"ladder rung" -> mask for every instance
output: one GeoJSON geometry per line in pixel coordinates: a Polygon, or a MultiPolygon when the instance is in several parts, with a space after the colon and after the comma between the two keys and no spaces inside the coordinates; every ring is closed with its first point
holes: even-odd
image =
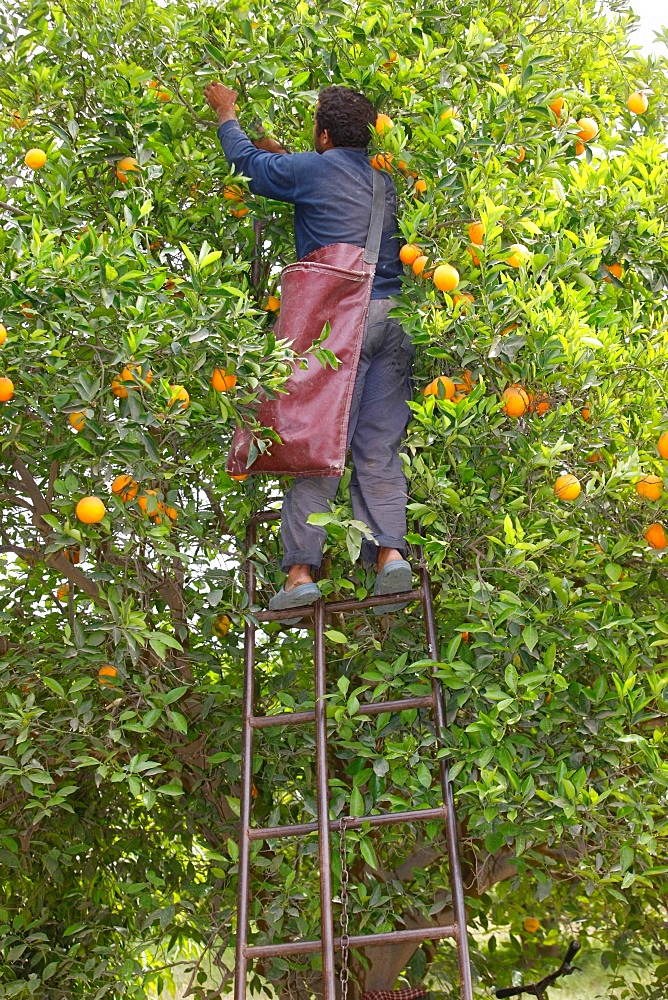
{"type": "MultiPolygon", "coordinates": [[[[425,821],[437,819],[444,820],[446,816],[446,806],[434,808],[404,811],[358,817],[350,817],[346,819],[346,829],[360,829],[365,823],[374,826],[384,826],[402,822],[425,821]]],[[[318,830],[317,822],[299,824],[271,827],[250,828],[247,833],[251,841],[306,835],[318,830]]],[[[340,820],[333,819],[329,821],[330,831],[337,831],[340,826],[340,820]]]]}
{"type": "MultiPolygon", "coordinates": [[[[388,943],[398,943],[408,941],[417,941],[450,937],[458,937],[458,929],[456,924],[442,926],[385,932],[376,934],[349,936],[349,945],[354,948],[380,945],[388,943]]],[[[244,951],[247,958],[253,958],[274,957],[293,954],[305,954],[319,951],[321,947],[321,940],[289,942],[282,944],[247,946],[244,951]]],[[[334,938],[334,945],[337,949],[341,947],[341,938],[334,938]]]]}
{"type": "MultiPolygon", "coordinates": [[[[415,709],[433,707],[432,695],[368,704],[361,704],[355,715],[363,715],[374,716],[389,712],[394,712],[415,709]]],[[[307,711],[264,716],[252,716],[251,721],[252,728],[267,728],[275,726],[304,724],[315,721],[315,711],[307,711]]]]}
{"type": "MultiPolygon", "coordinates": [[[[376,606],[382,606],[395,603],[399,601],[410,603],[422,599],[422,589],[418,589],[380,596],[371,596],[360,600],[352,599],[325,603],[325,611],[327,615],[335,613],[362,610],[376,606]]],[[[262,622],[298,618],[312,617],[313,606],[309,605],[278,611],[262,611],[254,615],[255,619],[262,622]]]]}

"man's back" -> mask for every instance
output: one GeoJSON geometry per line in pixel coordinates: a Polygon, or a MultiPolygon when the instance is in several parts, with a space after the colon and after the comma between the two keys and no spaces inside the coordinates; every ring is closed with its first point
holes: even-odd
{"type": "MultiPolygon", "coordinates": [[[[371,214],[372,169],[365,149],[335,147],[322,153],[314,152],[291,154],[269,153],[254,146],[236,122],[227,122],[220,126],[218,133],[227,160],[251,180],[250,187],[253,193],[295,204],[295,240],[297,255],[300,259],[320,247],[339,242],[365,246],[371,214]]],[[[386,190],[386,204],[383,234],[372,294],[372,298],[386,298],[400,293],[402,266],[398,256],[399,248],[396,218],[396,192],[391,178],[383,173],[386,190]]]]}

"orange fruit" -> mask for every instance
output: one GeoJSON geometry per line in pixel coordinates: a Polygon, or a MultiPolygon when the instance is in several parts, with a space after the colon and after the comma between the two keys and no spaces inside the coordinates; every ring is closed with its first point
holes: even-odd
{"type": "MultiPolygon", "coordinates": [[[[623,274],[622,264],[618,263],[614,263],[610,265],[603,264],[604,269],[606,270],[616,278],[620,280],[623,274]]],[[[606,276],[605,281],[610,281],[606,276]]]]}
{"type": "Polygon", "coordinates": [[[453,291],[459,283],[459,273],[452,265],[448,264],[438,265],[433,274],[433,279],[434,283],[439,290],[447,292],[453,291]]]}
{"type": "Polygon", "coordinates": [[[127,503],[136,497],[138,492],[138,483],[130,474],[121,474],[114,479],[111,488],[113,494],[119,497],[123,503],[127,503]]]}
{"type": "Polygon", "coordinates": [[[581,140],[576,140],[575,147],[575,155],[580,157],[585,150],[585,145],[581,140]]]}
{"type": "Polygon", "coordinates": [[[239,201],[243,199],[244,191],[239,185],[228,185],[224,187],[223,193],[223,197],[228,200],[235,201],[239,201]]]}
{"type": "Polygon", "coordinates": [[[540,922],[534,917],[527,917],[523,922],[523,926],[525,931],[531,934],[536,933],[540,928],[540,922]]]}
{"type": "Polygon", "coordinates": [[[376,131],[379,135],[383,135],[393,127],[394,123],[390,117],[382,113],[377,115],[375,126],[376,131]]]}
{"type": "Polygon", "coordinates": [[[149,497],[157,498],[157,494],[155,490],[147,489],[137,499],[137,504],[144,514],[146,514],[157,524],[161,524],[160,512],[164,510],[163,506],[157,499],[149,503],[149,497]]]}
{"type": "Polygon", "coordinates": [[[32,148],[25,154],[24,163],[33,170],[39,170],[47,163],[47,155],[41,148],[32,148]]]}
{"type": "Polygon", "coordinates": [[[644,534],[644,536],[650,546],[653,548],[661,550],[667,547],[668,543],[664,526],[660,523],[652,523],[647,529],[644,534]]]}
{"type": "Polygon", "coordinates": [[[148,505],[148,496],[158,496],[155,490],[148,489],[143,492],[137,499],[137,503],[141,510],[145,513],[147,513],[148,505]]]}
{"type": "Polygon", "coordinates": [[[457,116],[456,108],[450,107],[441,113],[440,118],[442,120],[446,120],[450,118],[456,118],[457,116]]]}
{"type": "Polygon", "coordinates": [[[530,251],[522,244],[514,244],[509,247],[510,254],[506,261],[510,266],[517,268],[526,263],[530,259],[531,255],[530,251]]]}
{"type": "Polygon", "coordinates": [[[589,421],[591,418],[591,409],[588,403],[581,409],[581,416],[585,421],[589,421]]]}
{"type": "Polygon", "coordinates": [[[221,615],[217,616],[214,622],[213,629],[216,635],[222,638],[227,634],[230,629],[232,623],[228,616],[222,613],[221,615]]]}
{"type": "Polygon", "coordinates": [[[280,298],[273,295],[269,295],[265,304],[263,308],[265,311],[278,312],[280,309],[280,298]]]}
{"type": "Polygon", "coordinates": [[[599,126],[595,119],[587,117],[577,120],[577,125],[579,129],[578,136],[584,143],[595,138],[598,134],[599,130],[599,126]]]}
{"type": "Polygon", "coordinates": [[[569,501],[575,500],[581,494],[581,486],[578,479],[573,474],[565,474],[558,477],[554,484],[554,492],[558,499],[569,501]]]}
{"type": "Polygon", "coordinates": [[[250,210],[246,207],[242,207],[230,210],[230,214],[237,218],[242,218],[249,214],[250,210]]]}
{"type": "Polygon", "coordinates": [[[550,110],[552,110],[557,119],[560,124],[561,120],[561,116],[565,101],[564,97],[559,97],[552,101],[549,105],[550,110]]]}
{"type": "Polygon", "coordinates": [[[414,186],[414,195],[421,195],[425,193],[427,189],[427,182],[423,179],[416,179],[414,186]]]}
{"type": "Polygon", "coordinates": [[[95,496],[88,496],[83,498],[77,503],[75,511],[77,517],[82,523],[89,524],[95,524],[100,522],[105,515],[106,509],[104,504],[101,499],[95,496]]]}
{"type": "Polygon", "coordinates": [[[378,153],[371,158],[370,162],[372,167],[379,170],[383,170],[392,171],[393,154],[385,152],[382,153],[378,153]]]}
{"type": "Polygon", "coordinates": [[[5,326],[0,322],[0,346],[4,344],[7,338],[7,331],[5,326]]]}
{"type": "Polygon", "coordinates": [[[69,546],[63,550],[63,554],[66,560],[73,565],[79,564],[81,556],[80,553],[80,548],[77,546],[69,546]]]}
{"type": "Polygon", "coordinates": [[[384,69],[390,69],[397,60],[398,59],[398,55],[396,51],[392,51],[388,59],[381,64],[384,69]]]}
{"type": "Polygon", "coordinates": [[[215,368],[211,380],[211,384],[216,391],[221,392],[225,392],[235,387],[237,383],[237,376],[231,373],[227,374],[225,369],[215,368]]]}
{"type": "Polygon", "coordinates": [[[475,266],[480,266],[480,260],[472,247],[467,248],[469,254],[471,255],[472,261],[475,266]]]}
{"type": "Polygon", "coordinates": [[[456,306],[459,302],[464,303],[462,306],[462,310],[466,310],[466,304],[473,303],[475,300],[473,294],[466,292],[461,293],[457,293],[453,295],[453,302],[456,306]]]}
{"type": "Polygon", "coordinates": [[[105,664],[100,667],[98,671],[98,678],[101,685],[113,685],[117,677],[117,670],[113,665],[105,664]]]}
{"type": "Polygon", "coordinates": [[[236,481],[244,481],[248,478],[249,474],[245,474],[235,475],[231,475],[231,478],[236,481]]]}
{"type": "Polygon", "coordinates": [[[119,181],[126,183],[128,179],[128,172],[139,172],[140,170],[136,158],[129,156],[121,158],[117,163],[116,168],[116,175],[119,181]]]}
{"type": "Polygon", "coordinates": [[[543,415],[550,410],[550,402],[548,396],[545,394],[540,394],[534,403],[532,403],[531,410],[541,417],[543,415]]]}
{"type": "Polygon", "coordinates": [[[408,266],[412,266],[415,261],[422,253],[421,249],[416,244],[406,244],[401,247],[399,256],[402,263],[408,266]]]}
{"type": "Polygon", "coordinates": [[[12,399],[14,391],[14,385],[11,379],[4,377],[0,377],[0,402],[6,402],[12,399]]]}
{"type": "Polygon", "coordinates": [[[636,491],[640,497],[650,500],[657,500],[661,495],[663,488],[663,483],[661,478],[653,474],[648,474],[641,479],[636,485],[636,491]]]}
{"type": "Polygon", "coordinates": [[[81,412],[74,412],[69,415],[69,422],[73,429],[78,432],[82,431],[85,425],[86,421],[85,413],[81,412]]]}
{"type": "Polygon", "coordinates": [[[22,119],[18,110],[16,109],[11,111],[10,122],[12,128],[17,129],[22,129],[27,123],[27,119],[22,119]]]}
{"type": "Polygon", "coordinates": [[[660,436],[657,445],[659,453],[664,459],[668,459],[668,431],[664,431],[660,436]]]}
{"type": "Polygon", "coordinates": [[[586,461],[591,464],[597,463],[602,460],[601,454],[597,451],[586,456],[586,461]]]}
{"type": "Polygon", "coordinates": [[[455,390],[460,393],[467,394],[473,390],[473,381],[471,373],[469,370],[464,370],[461,377],[462,381],[455,384],[455,390]]]}
{"type": "Polygon", "coordinates": [[[529,397],[525,389],[520,386],[515,385],[506,388],[502,396],[503,402],[502,410],[510,417],[517,418],[523,415],[529,407],[529,397]]]}
{"type": "Polygon", "coordinates": [[[462,641],[466,644],[470,644],[471,636],[469,631],[464,631],[460,633],[462,641]]]}
{"type": "Polygon", "coordinates": [[[450,400],[455,396],[455,384],[448,376],[439,376],[433,380],[424,388],[423,393],[425,397],[433,395],[439,398],[444,398],[450,400]]]}
{"type": "Polygon", "coordinates": [[[154,80],[149,83],[149,88],[156,91],[156,95],[157,99],[165,102],[171,100],[171,95],[166,91],[161,89],[158,81],[154,80]]]}
{"type": "Polygon", "coordinates": [[[139,363],[129,362],[123,369],[112,381],[112,391],[114,395],[120,398],[127,398],[128,393],[128,389],[134,390],[142,388],[139,381],[140,380],[150,385],[153,380],[153,372],[149,369],[142,375],[143,366],[139,363]]]}
{"type": "Polygon", "coordinates": [[[431,273],[423,274],[424,269],[428,262],[428,256],[422,255],[416,258],[413,263],[412,267],[413,271],[416,276],[422,275],[425,277],[429,277],[431,273]]]}
{"type": "Polygon", "coordinates": [[[178,518],[178,513],[177,509],[172,506],[164,505],[164,511],[171,521],[175,523],[178,518]]]}
{"type": "Polygon", "coordinates": [[[640,91],[636,91],[630,95],[627,101],[627,107],[630,112],[637,115],[643,114],[647,111],[648,105],[648,99],[646,95],[640,91]]]}
{"type": "Polygon", "coordinates": [[[509,334],[512,330],[518,328],[519,324],[515,322],[504,328],[501,332],[500,336],[505,336],[509,334]]]}
{"type": "Polygon", "coordinates": [[[475,222],[469,226],[468,233],[469,239],[471,243],[480,246],[484,245],[483,244],[485,232],[483,224],[480,222],[475,222]]]}
{"type": "Polygon", "coordinates": [[[57,590],[56,595],[58,600],[62,601],[66,599],[69,593],[69,584],[65,583],[60,586],[57,590]]]}
{"type": "Polygon", "coordinates": [[[518,154],[515,158],[516,162],[521,163],[524,161],[526,154],[525,148],[520,145],[518,154]]]}
{"type": "Polygon", "coordinates": [[[173,406],[180,400],[179,408],[185,410],[189,405],[190,398],[188,392],[183,386],[175,385],[170,385],[170,398],[168,404],[169,408],[173,406]]]}

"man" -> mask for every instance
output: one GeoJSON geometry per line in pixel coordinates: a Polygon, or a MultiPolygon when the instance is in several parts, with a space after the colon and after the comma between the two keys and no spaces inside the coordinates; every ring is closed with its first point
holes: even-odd
{"type": "MultiPolygon", "coordinates": [[[[351,407],[348,437],[353,463],[351,494],[354,517],[368,525],[375,540],[363,542],[362,559],[377,566],[376,596],[411,590],[411,566],[406,560],[406,483],[398,453],[410,412],[407,405],[413,346],[399,324],[387,316],[392,305],[390,297],[401,292],[395,185],[384,173],[386,199],[382,238],[351,407]]],[[[314,119],[314,153],[287,154],[273,139],[263,139],[253,144],[239,126],[235,112],[236,92],[217,82],[205,87],[205,99],[218,114],[218,136],[229,165],[249,179],[252,193],[295,204],[295,240],[298,259],[333,242],[365,246],[371,216],[372,174],[367,148],[378,113],[365,96],[345,87],[331,86],[320,93],[314,119]]],[[[282,511],[283,570],[288,573],[284,586],[269,602],[271,611],[313,604],[321,594],[310,573],[320,565],[326,531],[306,522],[310,514],[327,511],[337,492],[339,477],[298,477],[284,499],[282,511]]],[[[377,608],[378,614],[404,607],[405,603],[377,608]]]]}

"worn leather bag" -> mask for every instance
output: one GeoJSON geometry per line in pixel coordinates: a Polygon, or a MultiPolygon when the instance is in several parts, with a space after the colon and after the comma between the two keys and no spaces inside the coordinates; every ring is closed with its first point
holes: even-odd
{"type": "Polygon", "coordinates": [[[236,428],[226,470],[233,475],[261,473],[306,476],[341,476],[345,463],[350,409],[382,231],[385,202],[384,180],[374,170],[372,216],[366,248],[340,243],[321,248],[283,269],[281,281],[281,312],[275,331],[277,337],[286,339],[298,356],[302,356],[320,337],[327,322],[331,331],[322,346],[333,352],[340,363],[337,368],[326,367],[312,354],[308,355],[308,368],[302,368],[296,363],[285,387],[288,392],[273,399],[265,398],[260,402],[257,417],[262,426],[271,428],[280,436],[280,443],[272,442],[267,451],[257,453],[249,464],[253,440],[248,426],[236,428]]]}

